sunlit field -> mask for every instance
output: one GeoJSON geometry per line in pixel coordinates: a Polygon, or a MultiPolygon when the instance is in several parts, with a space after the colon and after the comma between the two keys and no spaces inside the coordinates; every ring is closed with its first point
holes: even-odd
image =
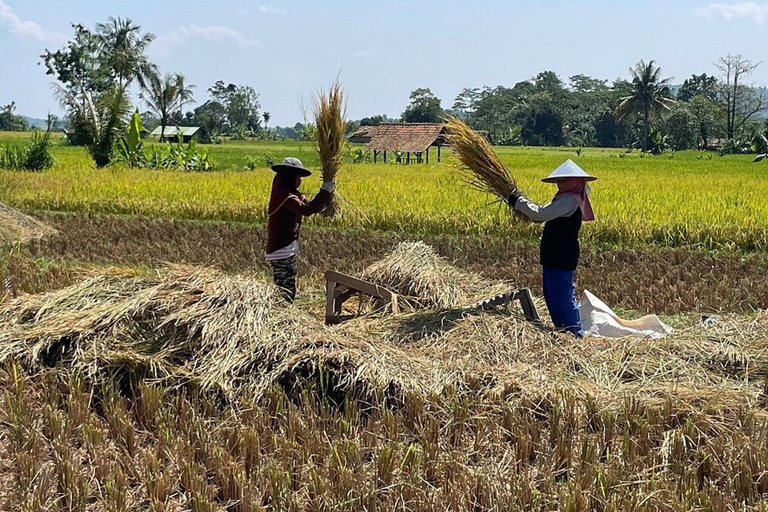
{"type": "MultiPolygon", "coordinates": [[[[536,201],[548,201],[555,188],[538,181],[568,157],[599,178],[593,185],[592,198],[599,220],[583,229],[583,239],[588,243],[628,246],[651,243],[663,246],[698,246],[764,252],[768,243],[768,163],[752,163],[751,155],[719,157],[716,153],[684,152],[658,156],[643,156],[618,149],[585,149],[578,157],[575,149],[497,147],[498,153],[517,179],[522,189],[536,201]]],[[[157,217],[263,223],[272,175],[266,163],[295,155],[311,167],[318,165],[315,150],[310,142],[244,142],[207,146],[217,171],[202,173],[138,170],[115,166],[98,171],[83,148],[57,147],[55,168],[41,173],[3,172],[0,200],[12,206],[26,209],[118,214],[138,214],[157,217]],[[245,170],[249,157],[255,170],[245,170]]],[[[460,179],[449,151],[443,151],[443,161],[438,165],[433,148],[430,165],[347,163],[339,179],[339,193],[348,203],[340,219],[312,219],[313,224],[411,233],[484,235],[497,232],[526,239],[536,238],[538,227],[511,222],[507,210],[491,198],[468,188],[460,179]]],[[[302,189],[311,196],[320,186],[319,176],[304,181],[302,189]]]]}

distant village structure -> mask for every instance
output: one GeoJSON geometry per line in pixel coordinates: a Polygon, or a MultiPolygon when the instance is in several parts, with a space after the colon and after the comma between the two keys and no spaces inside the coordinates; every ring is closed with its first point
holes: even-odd
{"type": "MultiPolygon", "coordinates": [[[[206,130],[198,126],[166,126],[162,138],[161,142],[171,142],[178,143],[181,137],[181,142],[188,143],[194,138],[201,142],[207,142],[208,136],[206,130]]],[[[161,137],[162,127],[158,125],[150,134],[151,137],[161,137]]]]}
{"type": "Polygon", "coordinates": [[[429,150],[432,146],[437,148],[437,161],[440,162],[442,146],[448,145],[445,125],[440,123],[385,123],[374,127],[362,127],[350,137],[350,141],[354,142],[353,137],[362,142],[365,138],[370,138],[365,148],[373,152],[373,162],[377,162],[379,154],[382,154],[383,162],[387,162],[387,152],[394,153],[398,162],[402,161],[405,154],[405,163],[411,163],[411,154],[414,154],[416,163],[429,163],[429,150]]]}

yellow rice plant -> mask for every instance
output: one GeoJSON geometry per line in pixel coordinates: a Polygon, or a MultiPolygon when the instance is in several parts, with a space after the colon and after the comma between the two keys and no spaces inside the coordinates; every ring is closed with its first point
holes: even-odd
{"type": "MultiPolygon", "coordinates": [[[[333,84],[327,92],[321,91],[315,99],[313,106],[319,155],[322,168],[322,177],[325,182],[335,179],[341,167],[346,143],[344,135],[346,122],[346,107],[342,88],[338,81],[333,84]]],[[[337,213],[339,205],[334,193],[330,202],[323,214],[331,218],[337,213]]]]}
{"type": "Polygon", "coordinates": [[[468,184],[482,191],[496,195],[505,201],[510,194],[517,190],[517,184],[510,172],[502,163],[486,139],[471,128],[463,121],[456,117],[447,117],[446,124],[449,141],[454,152],[461,163],[461,169],[465,180],[468,184]]]}

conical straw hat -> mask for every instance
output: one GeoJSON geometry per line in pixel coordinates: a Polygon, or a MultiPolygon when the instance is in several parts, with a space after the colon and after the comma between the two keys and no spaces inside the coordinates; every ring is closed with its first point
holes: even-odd
{"type": "Polygon", "coordinates": [[[572,160],[568,159],[551,173],[550,175],[540,181],[547,183],[554,183],[557,179],[568,178],[582,178],[586,181],[595,181],[597,178],[588,174],[575,163],[572,160]]]}

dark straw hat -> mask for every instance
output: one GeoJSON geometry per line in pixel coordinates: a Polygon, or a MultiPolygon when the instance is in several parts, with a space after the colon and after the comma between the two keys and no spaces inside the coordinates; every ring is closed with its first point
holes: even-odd
{"type": "Polygon", "coordinates": [[[279,164],[274,165],[270,168],[276,172],[293,172],[297,173],[300,177],[307,177],[311,175],[311,171],[305,168],[300,160],[294,157],[287,157],[279,164]]]}

